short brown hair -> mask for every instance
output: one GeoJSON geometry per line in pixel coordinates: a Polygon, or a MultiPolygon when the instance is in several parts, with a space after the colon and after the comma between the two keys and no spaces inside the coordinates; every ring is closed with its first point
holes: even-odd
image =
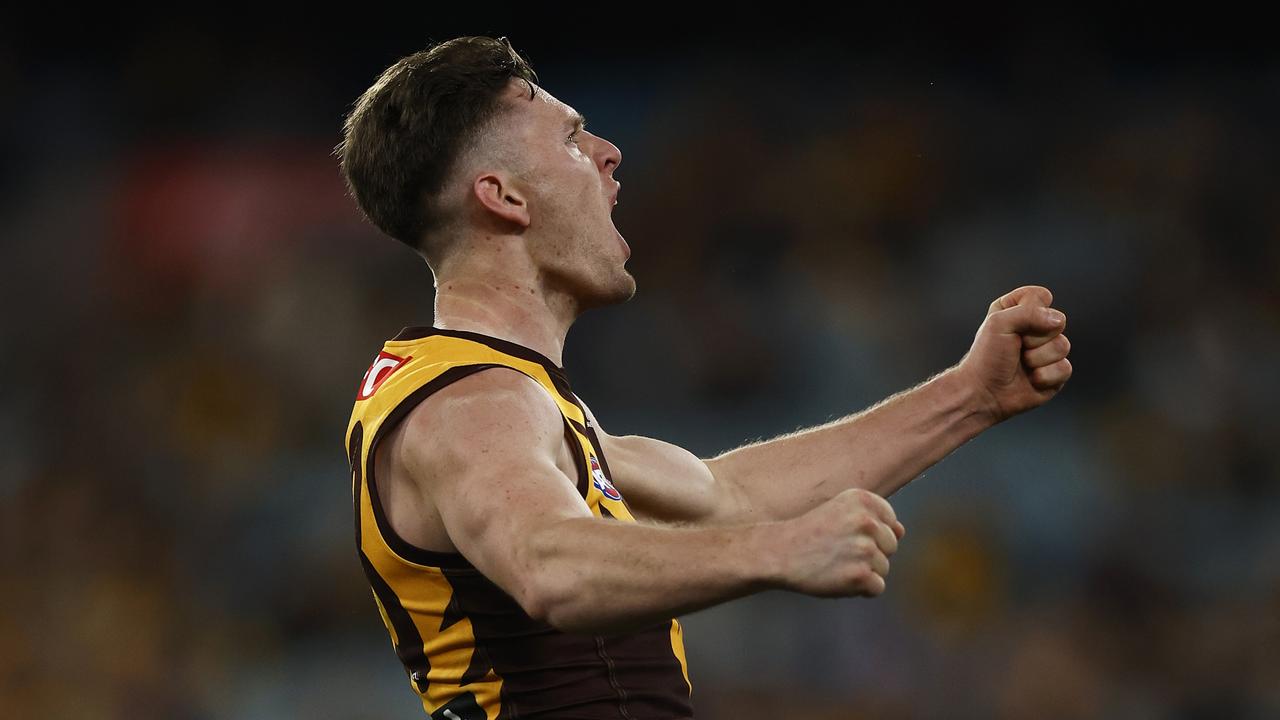
{"type": "Polygon", "coordinates": [[[363,214],[384,233],[431,257],[425,241],[450,223],[439,196],[457,160],[501,110],[500,98],[512,78],[524,80],[529,86],[530,99],[534,98],[537,75],[506,37],[467,36],[441,42],[397,61],[356,101],[343,126],[343,139],[335,149],[346,185],[363,214]]]}

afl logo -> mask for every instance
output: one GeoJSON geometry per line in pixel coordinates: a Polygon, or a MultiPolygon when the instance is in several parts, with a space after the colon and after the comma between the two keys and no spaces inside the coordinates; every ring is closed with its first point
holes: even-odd
{"type": "Polygon", "coordinates": [[[360,384],[357,399],[364,400],[372,396],[384,381],[392,374],[412,358],[412,356],[402,358],[386,352],[381,351],[365,374],[360,384]]]}
{"type": "Polygon", "coordinates": [[[622,497],[610,481],[605,475],[595,455],[591,453],[590,458],[590,466],[594,485],[607,498],[617,501],[621,501],[622,497]]]}

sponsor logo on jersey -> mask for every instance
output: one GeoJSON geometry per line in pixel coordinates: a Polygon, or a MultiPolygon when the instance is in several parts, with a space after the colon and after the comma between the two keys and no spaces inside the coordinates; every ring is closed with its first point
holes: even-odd
{"type": "Polygon", "coordinates": [[[593,479],[593,483],[598,490],[608,498],[617,501],[623,500],[620,494],[611,482],[605,475],[602,468],[594,454],[590,454],[590,466],[593,479]]]}
{"type": "Polygon", "coordinates": [[[386,379],[407,362],[412,359],[412,356],[402,358],[385,351],[381,351],[365,374],[360,384],[357,400],[365,400],[372,396],[386,379]]]}

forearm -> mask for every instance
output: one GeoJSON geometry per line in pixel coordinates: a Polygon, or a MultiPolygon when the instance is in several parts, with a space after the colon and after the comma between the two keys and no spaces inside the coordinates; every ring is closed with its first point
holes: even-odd
{"type": "Polygon", "coordinates": [[[990,426],[970,385],[959,379],[951,368],[910,389],[898,393],[861,412],[818,427],[733,450],[706,462],[718,481],[734,485],[754,519],[778,519],[794,517],[845,490],[858,487],[888,497],[955,449],[990,426]]]}
{"type": "Polygon", "coordinates": [[[637,629],[775,586],[779,575],[777,551],[768,543],[778,524],[770,523],[703,528],[661,527],[593,518],[577,518],[557,523],[529,539],[529,566],[536,576],[538,614],[555,627],[572,632],[613,633],[637,629]]]}

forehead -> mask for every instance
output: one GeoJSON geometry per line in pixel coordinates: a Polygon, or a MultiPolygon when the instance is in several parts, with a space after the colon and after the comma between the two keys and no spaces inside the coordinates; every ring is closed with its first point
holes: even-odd
{"type": "Polygon", "coordinates": [[[507,99],[517,115],[533,119],[540,122],[562,123],[569,124],[580,117],[579,113],[572,107],[557,98],[537,83],[532,84],[536,91],[534,97],[530,99],[529,84],[522,80],[513,79],[508,90],[507,99]]]}

